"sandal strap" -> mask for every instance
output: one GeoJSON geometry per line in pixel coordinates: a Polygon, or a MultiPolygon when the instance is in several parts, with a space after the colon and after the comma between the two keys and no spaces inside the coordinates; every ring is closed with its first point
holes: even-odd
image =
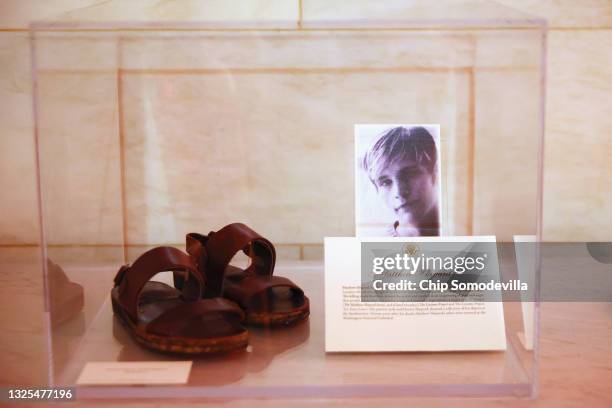
{"type": "Polygon", "coordinates": [[[215,232],[210,232],[208,236],[197,234],[187,234],[187,252],[197,260],[199,269],[206,277],[207,283],[204,294],[205,298],[222,296],[224,273],[231,259],[241,250],[251,258],[251,265],[243,272],[248,275],[272,276],[276,258],[275,248],[271,242],[244,224],[240,223],[232,223],[215,232]]]}
{"type": "Polygon", "coordinates": [[[282,287],[287,287],[294,291],[299,297],[304,295],[303,290],[289,279],[284,277],[276,276],[260,277],[251,275],[244,278],[237,282],[232,282],[232,285],[227,285],[224,289],[224,294],[227,298],[238,302],[242,308],[249,309],[254,298],[266,294],[271,288],[282,287]]]}
{"type": "Polygon", "coordinates": [[[239,321],[243,321],[245,317],[244,312],[233,302],[229,300],[221,298],[216,298],[212,299],[203,299],[195,302],[185,303],[166,311],[152,321],[145,325],[141,326],[140,330],[158,335],[168,335],[173,336],[180,333],[184,333],[191,328],[195,329],[201,327],[201,319],[203,316],[215,313],[235,318],[239,321]]]}
{"type": "MultiPolygon", "coordinates": [[[[208,258],[206,249],[204,246],[204,242],[206,241],[207,237],[201,234],[195,233],[190,233],[186,235],[186,250],[199,273],[200,277],[206,282],[208,281],[206,274],[206,267],[208,258]]],[[[174,272],[173,275],[174,286],[178,289],[183,289],[184,275],[174,272]]]]}
{"type": "Polygon", "coordinates": [[[186,271],[185,285],[183,289],[183,295],[190,300],[194,300],[200,297],[204,284],[203,280],[193,262],[189,256],[176,248],[170,247],[156,247],[144,253],[130,265],[125,265],[120,268],[114,280],[115,287],[119,286],[118,293],[118,298],[127,313],[134,322],[137,322],[138,299],[140,293],[147,282],[155,275],[160,272],[171,271],[186,271]]]}

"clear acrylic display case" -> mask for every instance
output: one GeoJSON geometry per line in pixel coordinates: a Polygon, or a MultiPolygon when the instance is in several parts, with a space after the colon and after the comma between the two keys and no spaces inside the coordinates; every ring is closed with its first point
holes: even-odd
{"type": "MultiPolygon", "coordinates": [[[[152,245],[183,245],[185,232],[211,232],[230,222],[243,221],[275,243],[279,255],[276,274],[287,276],[302,286],[311,299],[311,317],[306,323],[284,330],[252,330],[250,349],[240,354],[195,359],[188,386],[77,386],[78,398],[242,397],[485,396],[534,396],[537,390],[538,354],[538,303],[529,309],[514,299],[504,303],[508,350],[497,352],[379,353],[324,353],[323,236],[354,236],[353,124],[361,123],[439,123],[441,131],[443,198],[442,220],[447,235],[497,235],[503,276],[514,276],[517,270],[512,241],[514,235],[541,235],[543,116],[546,26],[544,21],[484,2],[417,2],[400,10],[355,9],[347,2],[343,19],[327,14],[321,2],[303,0],[298,21],[159,23],[36,23],[31,28],[32,69],[42,231],[49,354],[49,383],[55,386],[74,386],[82,367],[89,361],[140,361],[181,360],[185,357],[155,354],[138,346],[113,316],[109,296],[115,272],[152,245]]],[[[532,263],[537,278],[538,254],[532,263]]]]}

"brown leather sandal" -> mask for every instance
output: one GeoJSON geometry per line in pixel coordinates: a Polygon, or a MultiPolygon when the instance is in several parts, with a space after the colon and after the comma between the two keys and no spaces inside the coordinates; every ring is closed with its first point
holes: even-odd
{"type": "Polygon", "coordinates": [[[201,294],[204,287],[204,280],[189,256],[176,248],[168,247],[158,247],[144,253],[131,266],[125,265],[121,267],[114,280],[115,285],[111,293],[113,311],[140,344],[157,351],[194,354],[206,354],[226,352],[246,347],[248,343],[248,331],[243,327],[244,313],[236,304],[220,297],[201,300],[201,294]],[[181,291],[161,282],[149,281],[156,273],[170,271],[182,276],[184,283],[181,291]]]}
{"type": "MultiPolygon", "coordinates": [[[[216,232],[210,232],[207,236],[195,233],[188,234],[186,238],[187,251],[192,257],[200,272],[206,277],[207,283],[204,294],[205,298],[222,295],[238,304],[246,312],[246,322],[252,325],[274,327],[286,326],[306,318],[309,314],[309,300],[304,294],[303,290],[287,278],[273,275],[276,257],[275,249],[272,243],[242,223],[235,223],[226,226],[216,232]],[[251,258],[251,264],[244,270],[228,264],[240,249],[251,258]]],[[[180,285],[179,278],[174,281],[180,285]]]]}

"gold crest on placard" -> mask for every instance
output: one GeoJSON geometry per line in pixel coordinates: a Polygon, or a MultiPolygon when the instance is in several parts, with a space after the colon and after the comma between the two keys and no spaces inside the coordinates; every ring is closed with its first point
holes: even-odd
{"type": "Polygon", "coordinates": [[[414,244],[409,244],[405,246],[404,252],[410,256],[414,256],[418,251],[419,249],[418,245],[414,244]]]}

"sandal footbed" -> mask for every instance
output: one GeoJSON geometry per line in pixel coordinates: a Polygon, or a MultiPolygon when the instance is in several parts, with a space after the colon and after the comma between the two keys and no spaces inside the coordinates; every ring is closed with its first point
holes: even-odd
{"type": "MultiPolygon", "coordinates": [[[[188,334],[198,334],[198,337],[186,336],[167,336],[144,332],[137,330],[137,326],[129,317],[118,300],[118,289],[114,288],[111,293],[112,304],[114,313],[133,336],[137,342],[153,350],[172,353],[195,354],[213,354],[227,352],[247,347],[248,343],[248,331],[236,320],[226,319],[217,314],[202,317],[202,327],[207,327],[203,332],[197,333],[198,329],[194,327],[195,333],[188,334]]],[[[146,283],[139,297],[139,322],[145,324],[152,321],[165,311],[184,303],[180,296],[180,292],[165,283],[151,281],[146,283]]]]}

